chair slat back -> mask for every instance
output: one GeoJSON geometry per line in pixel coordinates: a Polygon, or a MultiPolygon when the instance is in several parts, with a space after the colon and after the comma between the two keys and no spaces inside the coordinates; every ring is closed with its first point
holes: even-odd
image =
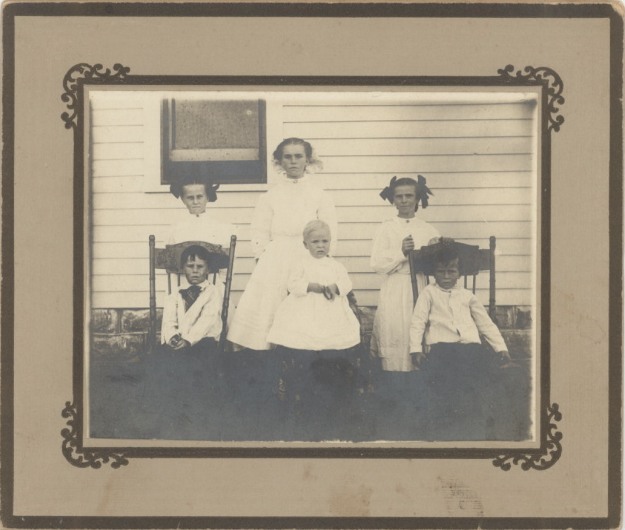
{"type": "Polygon", "coordinates": [[[465,290],[469,288],[469,277],[472,278],[470,288],[475,295],[477,283],[477,277],[481,271],[489,271],[489,301],[488,310],[491,318],[495,319],[495,307],[496,303],[495,290],[496,286],[495,277],[495,257],[496,239],[494,235],[489,238],[489,248],[485,249],[475,245],[470,245],[458,242],[448,243],[439,243],[421,247],[410,252],[408,256],[413,294],[413,301],[415,305],[419,294],[418,292],[417,273],[424,273],[429,284],[429,276],[433,276],[435,265],[435,256],[443,244],[453,244],[460,258],[462,276],[465,290]]]}

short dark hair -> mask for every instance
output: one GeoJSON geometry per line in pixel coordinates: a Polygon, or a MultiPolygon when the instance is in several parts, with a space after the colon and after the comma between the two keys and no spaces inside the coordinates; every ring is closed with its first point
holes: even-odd
{"type": "Polygon", "coordinates": [[[189,259],[200,259],[206,262],[208,267],[210,260],[210,254],[207,249],[201,246],[197,245],[190,245],[184,249],[181,255],[181,268],[185,265],[189,259]]]}
{"type": "Polygon", "coordinates": [[[434,256],[433,264],[436,266],[441,265],[445,265],[450,263],[458,259],[459,270],[461,267],[460,256],[454,244],[440,243],[440,247],[434,256]]]}

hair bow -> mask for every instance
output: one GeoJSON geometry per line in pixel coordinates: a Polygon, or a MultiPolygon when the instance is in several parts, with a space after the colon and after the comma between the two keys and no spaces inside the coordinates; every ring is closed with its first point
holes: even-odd
{"type": "Polygon", "coordinates": [[[215,202],[217,199],[217,195],[216,191],[220,188],[220,184],[211,184],[207,183],[205,186],[208,200],[208,202],[215,202]]]}
{"type": "Polygon", "coordinates": [[[388,186],[385,187],[379,194],[383,200],[387,200],[391,203],[393,203],[393,188],[397,178],[396,176],[393,176],[390,181],[388,186]]]}
{"type": "Polygon", "coordinates": [[[179,181],[175,181],[170,184],[170,193],[176,198],[180,198],[181,192],[181,187],[179,181]]]}
{"type": "Polygon", "coordinates": [[[428,195],[434,195],[431,191],[426,185],[426,179],[422,175],[418,175],[417,180],[417,207],[420,201],[422,206],[425,209],[428,205],[428,195]]]}

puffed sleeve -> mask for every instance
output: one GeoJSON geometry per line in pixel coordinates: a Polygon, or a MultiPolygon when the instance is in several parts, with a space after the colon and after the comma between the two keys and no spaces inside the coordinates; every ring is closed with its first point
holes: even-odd
{"type": "Polygon", "coordinates": [[[250,230],[251,232],[251,241],[253,254],[257,259],[262,254],[266,246],[271,241],[271,230],[273,218],[273,210],[267,193],[263,193],[259,198],[255,208],[250,230]]]}
{"type": "Polygon", "coordinates": [[[346,296],[352,289],[352,283],[350,279],[347,271],[345,267],[340,263],[335,261],[334,264],[336,279],[336,284],[339,290],[339,294],[342,296],[346,296]]]}
{"type": "Polygon", "coordinates": [[[334,256],[336,251],[338,236],[338,224],[335,205],[330,194],[326,191],[322,191],[317,214],[319,219],[327,223],[330,228],[331,236],[331,241],[329,255],[334,256]]]}
{"type": "Polygon", "coordinates": [[[308,291],[308,286],[309,282],[303,262],[299,261],[293,266],[288,278],[287,287],[289,294],[296,296],[305,296],[308,291]]]}
{"type": "Polygon", "coordinates": [[[423,339],[425,331],[429,318],[431,303],[431,298],[430,291],[426,289],[419,297],[415,306],[411,320],[409,335],[410,337],[410,353],[418,353],[422,352],[423,346],[423,339]]]}
{"type": "Polygon", "coordinates": [[[388,224],[383,224],[378,230],[375,236],[372,249],[370,263],[371,267],[378,273],[387,274],[394,272],[404,264],[407,260],[401,251],[401,247],[393,243],[389,231],[388,224]]]}

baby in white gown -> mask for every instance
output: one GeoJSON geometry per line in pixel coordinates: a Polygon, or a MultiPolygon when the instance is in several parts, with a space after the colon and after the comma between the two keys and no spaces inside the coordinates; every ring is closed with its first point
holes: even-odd
{"type": "Polygon", "coordinates": [[[324,221],[314,220],[307,224],[303,232],[304,244],[309,254],[294,266],[289,276],[288,283],[289,295],[279,306],[267,340],[271,343],[295,349],[319,351],[324,350],[342,350],[356,346],[360,341],[360,329],[358,320],[348,304],[347,294],[351,291],[352,285],[344,266],[328,255],[331,239],[329,226],[324,221]]]}

